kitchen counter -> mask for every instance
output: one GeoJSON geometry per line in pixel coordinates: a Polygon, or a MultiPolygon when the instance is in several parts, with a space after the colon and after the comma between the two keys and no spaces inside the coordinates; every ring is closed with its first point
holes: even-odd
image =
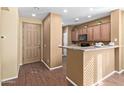
{"type": "Polygon", "coordinates": [[[58,46],[61,48],[66,48],[67,50],[67,54],[66,71],[66,79],[72,83],[72,84],[82,86],[87,86],[92,85],[99,81],[114,71],[115,71],[115,67],[116,55],[117,55],[115,50],[118,49],[118,46],[109,46],[97,47],[91,46],[87,47],[83,47],[72,45],[70,46],[58,46]]]}
{"type": "Polygon", "coordinates": [[[118,48],[119,46],[118,45],[112,46],[107,45],[100,47],[92,46],[84,47],[73,45],[69,45],[71,46],[60,46],[58,47],[64,48],[78,50],[87,51],[91,51],[100,50],[107,49],[118,48]]]}

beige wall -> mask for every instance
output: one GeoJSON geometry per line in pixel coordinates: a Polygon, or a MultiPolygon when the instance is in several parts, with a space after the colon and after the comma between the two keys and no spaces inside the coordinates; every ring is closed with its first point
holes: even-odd
{"type": "Polygon", "coordinates": [[[43,53],[44,58],[43,56],[43,61],[50,67],[48,68],[52,68],[62,65],[62,49],[57,46],[62,45],[62,26],[61,21],[62,23],[61,17],[60,15],[53,13],[49,13],[43,21],[43,27],[44,25],[43,29],[44,27],[43,31],[44,47],[43,46],[44,50],[43,48],[44,54],[43,53]]]}
{"type": "Polygon", "coordinates": [[[120,10],[114,10],[116,11],[112,11],[111,14],[111,41],[115,42],[115,44],[119,45],[119,39],[120,25],[120,10]]]}
{"type": "Polygon", "coordinates": [[[42,28],[43,30],[42,25],[42,21],[39,19],[23,18],[20,18],[19,23],[19,30],[20,28],[19,33],[19,43],[20,41],[19,45],[20,49],[19,47],[19,64],[22,65],[23,60],[22,56],[23,58],[22,53],[23,55],[22,51],[23,53],[22,49],[22,45],[23,47],[22,42],[22,30],[23,22],[32,23],[37,24],[41,24],[41,59],[43,59],[43,33],[42,28]]]}
{"type": "Polygon", "coordinates": [[[19,74],[17,74],[18,72],[17,68],[18,56],[17,52],[18,48],[17,50],[18,46],[17,44],[18,40],[17,42],[18,38],[18,18],[19,20],[18,13],[18,9],[16,8],[9,8],[9,10],[2,10],[1,13],[2,13],[1,16],[2,16],[1,21],[2,25],[1,23],[1,34],[5,36],[6,37],[1,40],[1,46],[2,44],[1,48],[2,52],[1,50],[2,56],[2,71],[1,76],[2,74],[2,80],[3,80],[15,77],[19,74]]]}
{"type": "Polygon", "coordinates": [[[123,37],[124,33],[124,12],[120,10],[114,10],[116,11],[112,11],[111,14],[111,41],[115,42],[115,44],[119,45],[119,49],[116,49],[116,54],[117,52],[116,57],[116,65],[115,63],[116,67],[116,70],[120,70],[119,71],[123,69],[124,69],[124,56],[123,58],[124,54],[124,35],[123,37]],[[118,41],[115,40],[116,38],[117,40],[118,41]]]}
{"type": "Polygon", "coordinates": [[[62,49],[57,46],[62,45],[62,23],[61,25],[62,21],[61,16],[57,14],[51,13],[51,24],[50,39],[50,47],[51,45],[50,50],[50,56],[51,64],[50,62],[51,67],[56,67],[62,65],[62,49]]]}
{"type": "MultiPolygon", "coordinates": [[[[1,84],[1,37],[0,39],[0,86],[1,84]]],[[[1,7],[0,9],[0,37],[1,35],[1,7]]]]}
{"type": "Polygon", "coordinates": [[[122,47],[121,45],[122,49],[122,56],[121,54],[122,58],[122,67],[124,70],[124,11],[122,11],[122,31],[121,36],[122,34],[121,42],[122,40],[121,44],[122,42],[122,47]]]}

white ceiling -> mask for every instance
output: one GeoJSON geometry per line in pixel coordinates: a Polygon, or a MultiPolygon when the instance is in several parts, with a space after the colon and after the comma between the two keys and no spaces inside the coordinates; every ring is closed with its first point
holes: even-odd
{"type": "Polygon", "coordinates": [[[107,7],[93,7],[93,9],[91,12],[90,8],[92,7],[39,7],[39,9],[37,9],[33,7],[19,7],[19,13],[20,17],[35,18],[42,20],[43,20],[46,15],[50,12],[52,12],[60,14],[62,16],[62,20],[64,24],[65,25],[76,24],[81,23],[92,20],[98,18],[103,17],[109,15],[112,10],[118,9],[119,8],[107,7]],[[34,17],[32,17],[32,13],[34,13],[37,15],[34,17]],[[79,21],[77,22],[76,23],[75,18],[79,18],[79,21]],[[62,12],[64,11],[65,8],[68,12],[66,13],[62,12]],[[89,18],[88,17],[89,15],[93,17],[89,18]]]}

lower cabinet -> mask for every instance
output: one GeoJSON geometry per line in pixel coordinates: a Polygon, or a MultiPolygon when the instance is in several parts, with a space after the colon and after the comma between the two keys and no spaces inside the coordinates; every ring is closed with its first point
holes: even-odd
{"type": "Polygon", "coordinates": [[[115,59],[114,54],[114,49],[109,49],[105,50],[95,51],[90,52],[92,51],[88,52],[90,51],[86,52],[84,52],[84,57],[83,64],[84,62],[83,67],[83,84],[84,86],[88,86],[93,84],[99,81],[104,78],[104,77],[108,75],[115,70],[114,65],[115,67],[115,62],[114,57],[115,59]]]}
{"type": "Polygon", "coordinates": [[[67,67],[66,76],[73,82],[77,85],[82,86],[89,86],[94,84],[102,79],[106,76],[108,75],[115,70],[115,50],[114,48],[112,49],[95,50],[93,51],[85,51],[70,49],[68,49],[67,56],[67,67]]]}

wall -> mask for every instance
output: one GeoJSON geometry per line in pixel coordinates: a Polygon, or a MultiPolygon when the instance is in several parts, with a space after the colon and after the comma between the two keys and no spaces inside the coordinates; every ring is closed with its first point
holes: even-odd
{"type": "Polygon", "coordinates": [[[50,35],[51,33],[50,40],[50,46],[51,44],[50,53],[51,58],[50,56],[51,61],[51,65],[50,63],[51,67],[56,67],[62,65],[62,49],[57,46],[62,45],[62,20],[60,15],[58,14],[51,13],[51,28],[50,35]]]}
{"type": "Polygon", "coordinates": [[[116,55],[115,59],[116,59],[115,65],[115,69],[118,71],[122,70],[122,49],[121,45],[122,45],[121,41],[122,35],[121,37],[122,31],[122,14],[121,10],[115,10],[111,12],[111,41],[115,42],[116,45],[120,45],[118,46],[120,47],[115,50],[116,54],[114,55],[116,55]]]}
{"type": "Polygon", "coordinates": [[[115,10],[117,11],[112,11],[111,14],[111,41],[116,42],[114,43],[118,45],[119,43],[119,35],[120,29],[119,31],[120,27],[120,19],[121,21],[120,16],[120,10],[115,10]]]}
{"type": "Polygon", "coordinates": [[[124,35],[123,37],[124,33],[124,12],[120,10],[115,10],[111,12],[111,34],[112,32],[111,37],[111,41],[115,42],[116,45],[119,45],[119,47],[120,48],[116,49],[116,65],[115,63],[116,70],[120,71],[120,70],[124,69],[124,56],[123,58],[124,54],[124,35]]]}
{"type": "MultiPolygon", "coordinates": [[[[1,36],[0,38],[0,87],[1,85],[1,36]]],[[[0,9],[0,37],[1,35],[1,7],[0,9]]]]}
{"type": "Polygon", "coordinates": [[[2,22],[1,27],[1,34],[5,36],[4,37],[1,41],[1,46],[2,44],[1,48],[2,52],[1,50],[2,56],[2,78],[3,82],[4,80],[17,77],[18,73],[17,67],[18,63],[17,65],[18,61],[18,43],[17,45],[18,39],[18,24],[19,20],[18,13],[18,8],[7,8],[10,10],[2,10],[1,13],[2,13],[1,16],[2,16],[1,21],[2,22]]]}
{"type": "Polygon", "coordinates": [[[37,24],[41,24],[41,59],[43,59],[43,31],[42,24],[41,20],[37,19],[27,18],[20,18],[19,23],[19,30],[20,28],[19,33],[19,47],[20,45],[19,52],[19,64],[22,65],[23,64],[23,60],[22,56],[23,58],[22,53],[22,46],[23,48],[22,41],[22,30],[23,22],[32,23],[37,24]]]}
{"type": "Polygon", "coordinates": [[[122,69],[124,69],[124,56],[123,58],[124,54],[124,11],[122,11],[122,34],[121,32],[122,38],[121,37],[122,45],[122,69]]]}
{"type": "Polygon", "coordinates": [[[43,24],[43,29],[44,27],[43,32],[43,36],[44,42],[43,40],[44,45],[44,49],[43,50],[44,52],[43,57],[44,55],[43,60],[46,64],[47,64],[50,69],[55,67],[63,65],[62,64],[62,49],[58,47],[60,46],[58,45],[62,45],[62,26],[61,22],[62,24],[61,16],[57,14],[53,13],[49,13],[46,17],[45,19],[44,17],[43,24]]]}

